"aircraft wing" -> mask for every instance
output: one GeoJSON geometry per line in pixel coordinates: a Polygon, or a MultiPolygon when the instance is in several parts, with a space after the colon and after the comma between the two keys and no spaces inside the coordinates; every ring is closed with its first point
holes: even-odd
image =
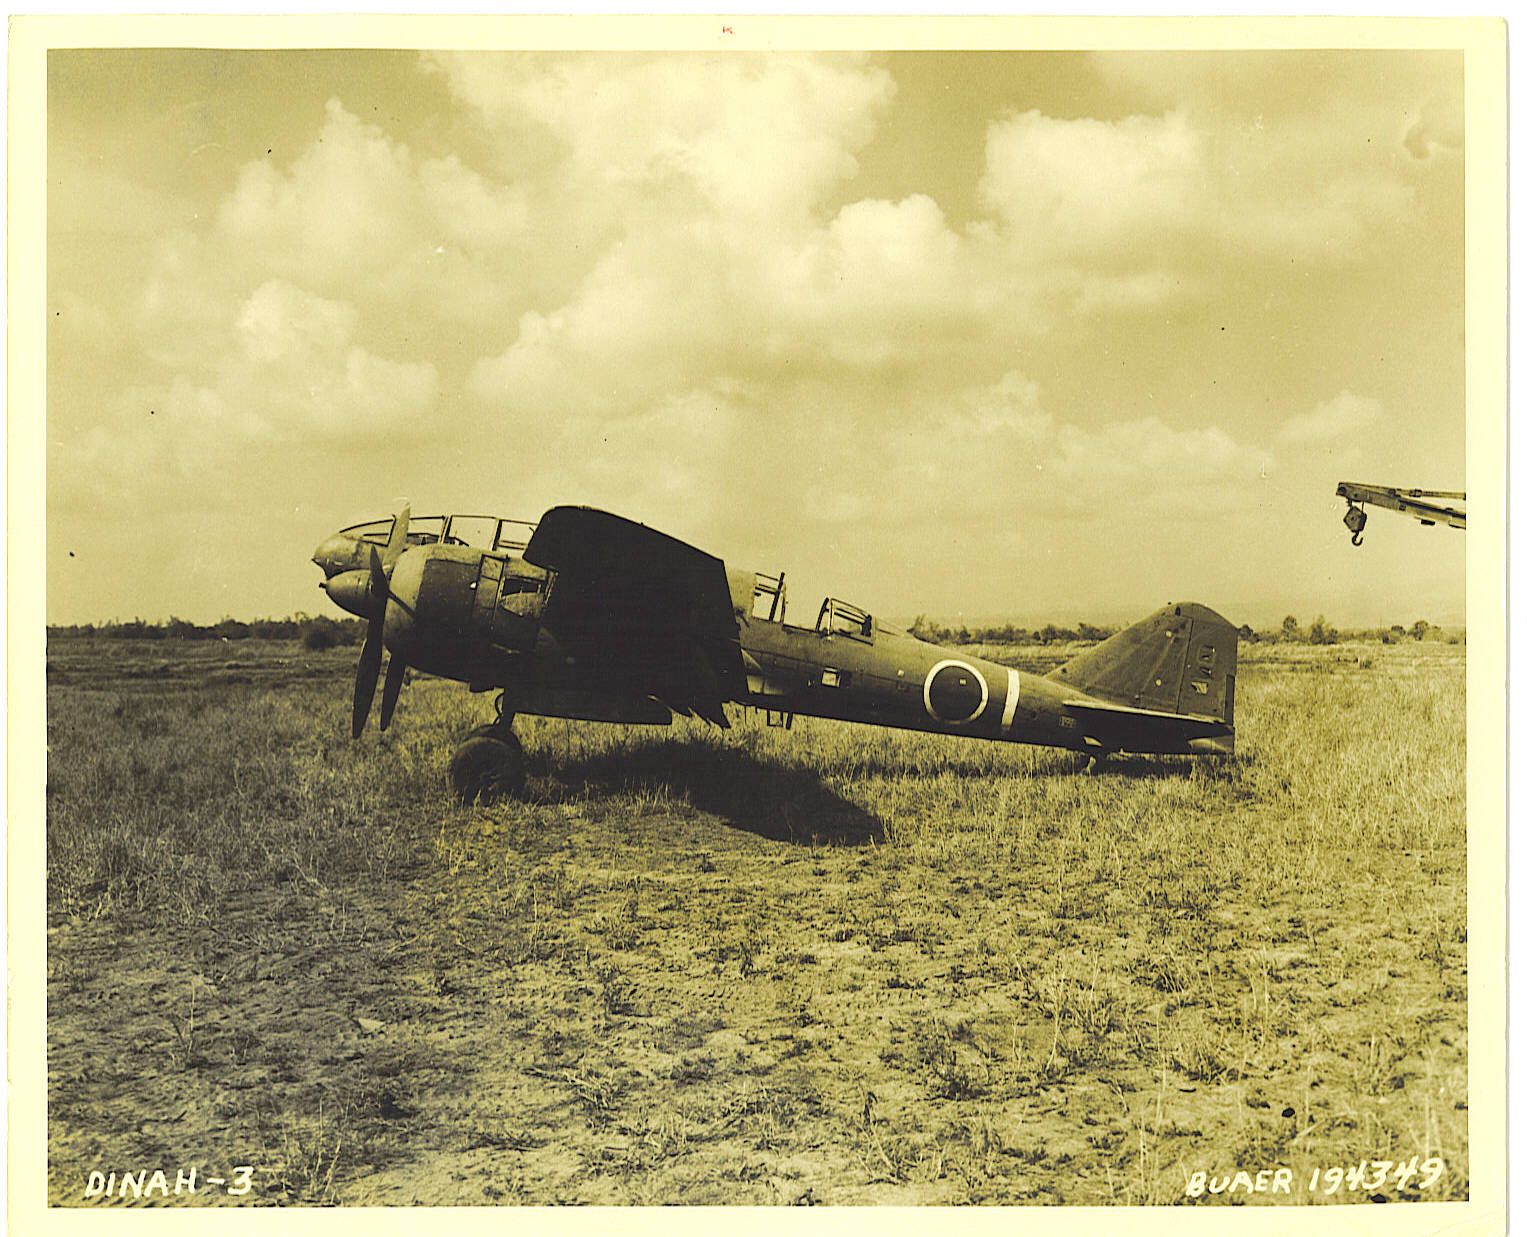
{"type": "Polygon", "coordinates": [[[591,508],[566,506],[552,508],[541,518],[525,550],[524,560],[555,573],[541,623],[583,672],[624,691],[654,696],[679,713],[694,713],[726,728],[722,703],[741,694],[742,664],[736,619],[723,561],[686,543],[622,517],[591,508]]]}

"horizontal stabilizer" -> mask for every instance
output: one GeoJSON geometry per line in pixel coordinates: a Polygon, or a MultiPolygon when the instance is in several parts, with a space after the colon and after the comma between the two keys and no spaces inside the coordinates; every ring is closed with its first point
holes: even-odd
{"type": "Polygon", "coordinates": [[[1179,714],[1089,700],[1066,702],[1063,706],[1067,714],[1077,719],[1085,735],[1097,746],[1137,752],[1232,754],[1234,750],[1234,727],[1223,721],[1212,717],[1179,714]]]}
{"type": "Polygon", "coordinates": [[[1112,714],[1143,718],[1163,718],[1178,721],[1200,723],[1223,731],[1227,726],[1219,719],[1203,715],[1182,714],[1095,701],[1069,701],[1064,706],[1067,710],[1080,714],[1112,714]]]}

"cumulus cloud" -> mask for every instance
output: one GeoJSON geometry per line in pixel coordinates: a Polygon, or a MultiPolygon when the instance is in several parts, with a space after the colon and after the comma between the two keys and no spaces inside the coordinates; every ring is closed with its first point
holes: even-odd
{"type": "Polygon", "coordinates": [[[1202,493],[1254,481],[1266,475],[1272,462],[1269,453],[1238,443],[1227,431],[1215,425],[1178,430],[1155,416],[1108,424],[1091,430],[1073,425],[1062,427],[1057,436],[1055,471],[1068,482],[1089,483],[1100,490],[1126,485],[1150,494],[1155,506],[1176,506],[1184,491],[1202,493]]]}
{"type": "Polygon", "coordinates": [[[725,462],[736,457],[740,446],[741,420],[750,413],[748,394],[727,384],[720,383],[667,396],[638,415],[606,423],[597,435],[585,438],[581,461],[573,468],[579,490],[613,506],[647,513],[646,517],[666,528],[698,531],[713,527],[726,508],[742,497],[725,462]]]}
{"type": "Polygon", "coordinates": [[[704,380],[739,325],[739,314],[728,312],[726,283],[715,264],[680,261],[672,246],[675,238],[653,237],[653,243],[610,250],[568,303],[545,312],[531,311],[521,317],[514,341],[500,354],[477,361],[470,374],[469,389],[485,404],[507,410],[559,416],[629,416],[644,404],[704,380]]]}
{"type": "Polygon", "coordinates": [[[1028,264],[1058,263],[1075,284],[1074,303],[1085,310],[1149,308],[1201,284],[1200,257],[1217,253],[1238,261],[1316,257],[1341,264],[1352,260],[1372,232],[1403,209],[1414,190],[1364,152],[1355,163],[1350,152],[1322,150],[1313,158],[1302,135],[1291,135],[1286,122],[1270,126],[1261,120],[1229,130],[1183,110],[1114,120],[1054,118],[1033,110],[991,124],[987,139],[987,167],[979,188],[982,202],[1001,220],[1001,234],[1028,264]]]}
{"type": "Polygon", "coordinates": [[[1205,190],[1201,138],[1178,112],[1159,117],[1131,116],[1114,123],[1085,118],[1057,119],[1032,110],[991,125],[987,132],[986,171],[980,185],[981,200],[1000,217],[1011,240],[1031,257],[1090,253],[1148,242],[1164,232],[1176,231],[1193,217],[1205,190]]]}
{"type": "Polygon", "coordinates": [[[945,339],[979,331],[982,314],[991,314],[997,291],[944,221],[936,202],[920,195],[901,202],[852,202],[824,225],[777,233],[715,234],[667,222],[608,250],[566,304],[521,316],[514,339],[504,350],[475,364],[469,386],[480,399],[501,406],[541,407],[567,416],[617,400],[626,407],[720,377],[742,378],[906,365],[945,339]]]}
{"type": "Polygon", "coordinates": [[[266,281],[237,307],[205,379],[179,373],[162,382],[135,385],[114,401],[115,419],[64,452],[72,475],[99,489],[140,488],[146,483],[203,483],[250,459],[249,452],[270,449],[330,452],[371,439],[390,442],[416,438],[429,430],[428,413],[437,401],[439,380],[433,364],[397,361],[376,355],[355,342],[356,309],[350,304],[317,297],[281,280],[266,281]]]}
{"type": "Polygon", "coordinates": [[[1004,287],[997,268],[983,262],[979,246],[950,229],[936,200],[919,193],[897,202],[869,199],[846,204],[824,228],[814,229],[793,246],[781,247],[759,281],[770,312],[781,328],[782,342],[798,355],[818,354],[827,362],[857,367],[897,366],[912,354],[945,347],[951,339],[1012,323],[1033,314],[1033,301],[1019,289],[1004,287]]]}
{"type": "Polygon", "coordinates": [[[896,435],[885,467],[891,480],[877,506],[894,510],[904,495],[917,494],[922,513],[962,523],[981,516],[1018,527],[1045,524],[1055,518],[1115,518],[1121,511],[1149,511],[1154,519],[1198,518],[1207,506],[1221,512],[1245,508],[1254,500],[1257,483],[1270,475],[1276,465],[1272,453],[1241,441],[1218,425],[1177,426],[1158,416],[1081,421],[1047,409],[1037,383],[1012,370],[995,383],[965,389],[941,415],[920,423],[916,414],[905,414],[897,423],[920,428],[896,435]]]}
{"type": "MultiPolygon", "coordinates": [[[[513,499],[597,501],[695,536],[770,554],[756,539],[757,512],[806,522],[825,545],[893,535],[955,561],[927,528],[958,529],[966,556],[1074,527],[1128,508],[1185,527],[1207,510],[1240,511],[1277,461],[1240,432],[1222,354],[1181,364],[1160,346],[1233,304],[1247,329],[1294,340],[1323,290],[1288,283],[1373,261],[1454,136],[1447,108],[1384,110],[1370,100],[1349,121],[1332,86],[1313,116],[1293,103],[1266,117],[1197,85],[1126,92],[1133,114],[1099,91],[1096,114],[1059,117],[1038,109],[964,118],[971,162],[924,168],[902,149],[920,118],[897,115],[897,84],[886,66],[861,55],[456,54],[427,57],[438,82],[410,126],[337,98],[307,114],[312,140],[248,162],[204,201],[142,194],[129,204],[144,256],[112,302],[59,288],[59,365],[71,354],[69,420],[91,426],[56,453],[59,492],[107,477],[120,493],[147,491],[309,449],[318,469],[340,443],[361,501],[382,442],[433,450],[441,487],[500,493],[509,456],[525,465],[513,499]],[[87,416],[91,366],[123,375],[87,416]],[[110,336],[129,365],[100,366],[110,336]],[[1106,411],[1121,394],[1133,412],[1106,411]]],[[[1275,431],[1279,450],[1328,443],[1374,422],[1378,405],[1348,391],[1275,431]]],[[[88,228],[99,212],[69,211],[69,227],[88,228]]],[[[1269,375],[1234,379],[1242,397],[1269,375]]]]}
{"type": "Polygon", "coordinates": [[[322,299],[281,281],[271,280],[261,285],[243,304],[236,319],[238,344],[243,355],[252,365],[263,366],[309,362],[312,358],[332,354],[347,343],[354,331],[355,309],[347,303],[322,299]]]}
{"type": "Polygon", "coordinates": [[[1296,447],[1322,446],[1339,442],[1380,421],[1382,406],[1374,399],[1344,390],[1339,394],[1308,411],[1289,418],[1280,429],[1278,436],[1280,441],[1296,447]]]}
{"type": "Polygon", "coordinates": [[[563,142],[569,177],[604,190],[614,204],[636,211],[643,200],[681,206],[743,228],[789,226],[856,170],[855,153],[870,140],[895,91],[891,75],[857,55],[799,56],[784,54],[490,54],[457,53],[434,56],[453,93],[499,129],[538,125],[563,142]]]}
{"type": "Polygon", "coordinates": [[[451,90],[506,141],[532,131],[554,136],[552,151],[538,151],[525,199],[540,205],[552,191],[577,204],[565,224],[589,243],[576,284],[520,314],[470,370],[468,388],[485,406],[551,415],[637,415],[655,400],[723,378],[926,369],[955,373],[998,340],[1038,340],[1069,317],[1137,314],[1223,295],[1226,264],[1301,256],[1341,264],[1355,259],[1371,230],[1403,205],[1409,188],[1379,176],[1259,168],[1277,142],[1242,133],[1231,139],[1183,110],[1111,120],[1055,118],[1033,109],[989,123],[978,200],[989,216],[956,231],[934,195],[852,199],[850,177],[895,93],[887,74],[859,57],[461,56],[432,58],[451,90]]]}
{"type": "Polygon", "coordinates": [[[1404,147],[1411,157],[1417,160],[1425,160],[1438,151],[1457,151],[1463,148],[1464,120],[1461,102],[1457,97],[1438,98],[1429,98],[1421,107],[1419,116],[1406,132],[1404,147]]]}
{"type": "Polygon", "coordinates": [[[500,349],[478,360],[468,380],[474,395],[495,406],[542,407],[568,416],[617,399],[626,416],[649,400],[706,384],[714,375],[738,380],[789,367],[794,374],[832,366],[875,367],[904,359],[915,337],[970,322],[988,301],[965,250],[932,197],[916,193],[899,202],[859,199],[832,211],[827,204],[857,172],[856,152],[871,139],[895,92],[889,74],[858,56],[437,56],[452,90],[502,135],[528,127],[556,135],[560,158],[543,159],[541,191],[576,205],[566,223],[590,245],[580,279],[567,297],[521,314],[500,349]]]}
{"type": "Polygon", "coordinates": [[[206,226],[176,228],[158,247],[153,269],[136,305],[136,324],[164,363],[188,367],[209,353],[241,298],[267,279],[280,279],[322,295],[355,301],[373,319],[390,325],[405,311],[413,323],[413,338],[499,320],[514,307],[521,285],[516,268],[531,244],[525,198],[514,185],[491,181],[464,165],[458,156],[423,157],[330,99],[317,137],[285,168],[268,158],[247,162],[206,226]]]}
{"type": "Polygon", "coordinates": [[[165,401],[172,414],[182,405],[258,438],[333,443],[361,433],[390,434],[424,432],[423,415],[435,402],[439,375],[431,363],[394,361],[374,354],[354,341],[356,312],[351,304],[323,299],[280,281],[267,281],[244,302],[237,317],[235,348],[226,350],[220,374],[210,386],[193,388],[188,402],[175,390],[165,401]]]}
{"type": "Polygon", "coordinates": [[[405,290],[407,278],[453,251],[475,259],[522,243],[528,222],[523,197],[511,186],[490,182],[462,165],[458,157],[421,158],[376,126],[362,122],[337,100],[328,101],[323,128],[313,143],[284,171],[264,159],[245,166],[236,187],[219,209],[217,225],[220,236],[265,270],[289,273],[321,288],[341,280],[348,288],[363,280],[405,290]]]}

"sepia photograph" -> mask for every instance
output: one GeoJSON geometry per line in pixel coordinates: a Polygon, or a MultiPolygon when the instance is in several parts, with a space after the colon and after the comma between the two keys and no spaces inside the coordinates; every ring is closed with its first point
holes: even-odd
{"type": "Polygon", "coordinates": [[[24,21],[12,35],[10,738],[10,838],[12,1074],[30,1060],[10,1127],[12,1209],[272,1208],[778,1206],[980,1208],[1284,1207],[1398,1205],[1401,1232],[1503,1223],[1504,952],[1505,25],[1492,23],[692,18],[654,19],[24,21]]]}

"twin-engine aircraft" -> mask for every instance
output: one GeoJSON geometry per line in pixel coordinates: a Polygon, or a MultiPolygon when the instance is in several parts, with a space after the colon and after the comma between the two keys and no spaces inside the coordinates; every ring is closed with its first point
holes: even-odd
{"type": "Polygon", "coordinates": [[[369,622],[355,682],[352,734],[359,738],[370,711],[385,649],[390,653],[379,718],[384,731],[392,720],[407,668],[465,682],[472,691],[499,690],[495,722],[472,732],[450,761],[450,785],[466,801],[519,790],[525,781],[525,758],[511,726],[516,713],[616,723],[667,725],[674,714],[698,716],[726,729],[728,703],[758,707],[786,726],[796,714],[1070,749],[1100,758],[1112,752],[1232,755],[1237,632],[1224,618],[1200,604],[1171,604],[1042,677],[923,641],[846,602],[828,597],[809,628],[785,621],[785,577],[730,569],[720,559],[644,525],[590,507],[558,506],[534,523],[465,515],[411,519],[406,507],[395,517],[347,528],[324,541],[313,555],[332,601],[369,622]]]}

